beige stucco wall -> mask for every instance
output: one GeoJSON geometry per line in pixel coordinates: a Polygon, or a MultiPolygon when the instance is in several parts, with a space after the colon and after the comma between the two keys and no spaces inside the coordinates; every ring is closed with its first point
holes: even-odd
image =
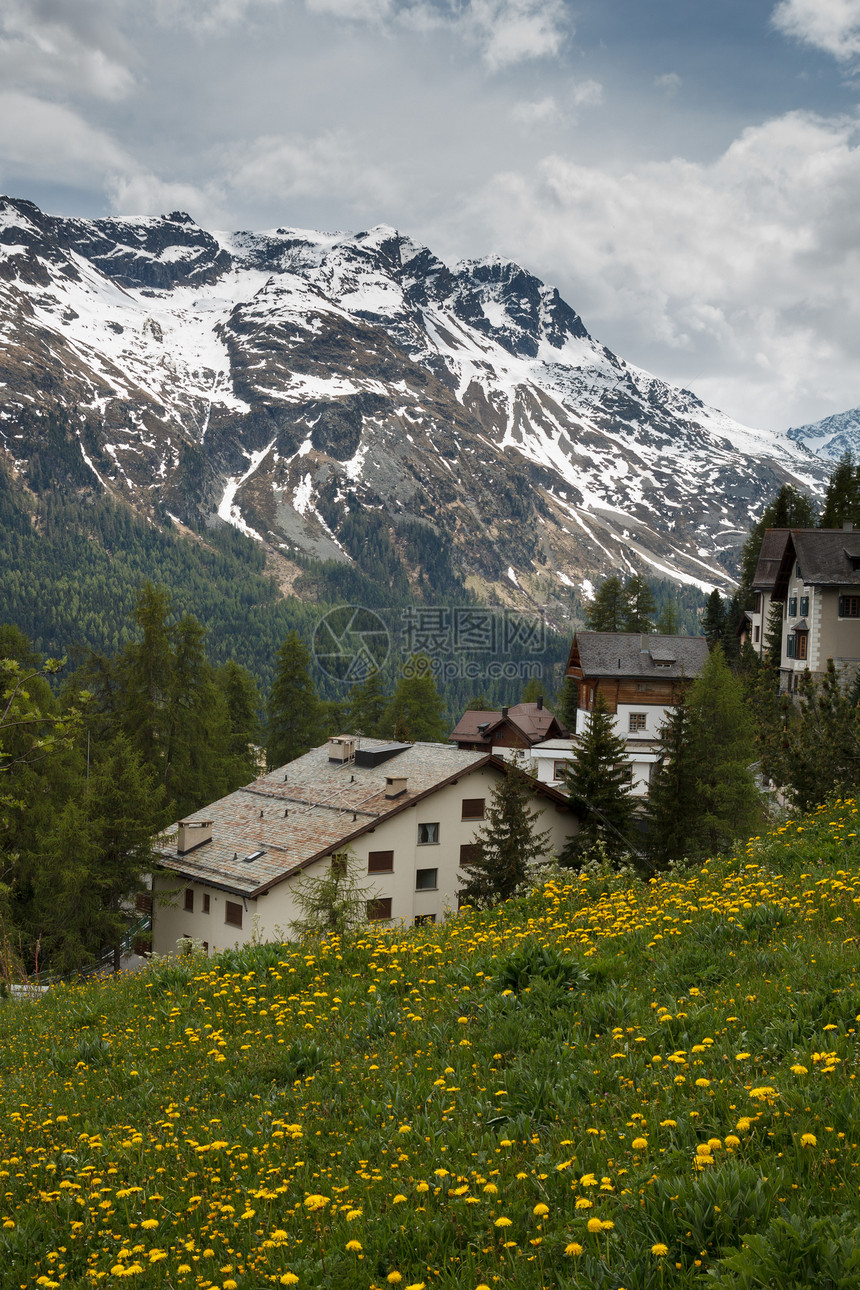
{"type": "MultiPolygon", "coordinates": [[[[487,807],[500,775],[486,767],[463,775],[456,784],[451,784],[379,824],[352,845],[356,873],[366,882],[373,896],[392,899],[392,924],[411,925],[417,916],[434,913],[440,922],[449,910],[456,910],[463,871],[459,866],[460,846],[473,841],[481,821],[462,821],[462,799],[484,797],[487,807]],[[394,851],[393,873],[367,875],[369,851],[394,851]],[[418,844],[418,824],[439,823],[439,844],[418,844]],[[438,870],[436,890],[416,890],[416,874],[419,869],[438,870]]],[[[268,940],[290,935],[290,923],[299,915],[292,895],[300,879],[299,874],[283,881],[255,901],[217,890],[202,883],[187,882],[178,876],[157,879],[153,924],[153,950],[160,955],[175,952],[177,939],[188,936],[207,943],[210,953],[257,939],[268,940]],[[224,924],[227,900],[244,905],[242,930],[224,924]],[[194,913],[183,910],[183,899],[186,886],[194,890],[194,913]],[[170,905],[158,897],[158,892],[170,887],[175,893],[170,905]],[[204,892],[210,895],[210,914],[202,913],[204,892]]],[[[537,829],[550,831],[550,851],[557,854],[576,827],[575,817],[543,797],[534,797],[532,808],[538,815],[537,829]]],[[[330,862],[326,856],[305,872],[321,874],[330,862]]]]}

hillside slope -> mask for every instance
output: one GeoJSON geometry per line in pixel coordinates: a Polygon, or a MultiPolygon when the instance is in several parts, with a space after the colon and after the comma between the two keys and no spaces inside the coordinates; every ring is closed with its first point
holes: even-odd
{"type": "Polygon", "coordinates": [[[21,1285],[204,1287],[256,1290],[264,1286],[534,1290],[545,1285],[659,1290],[710,1285],[791,1290],[798,1285],[854,1285],[859,1256],[857,1043],[860,868],[857,803],[844,802],[757,839],[732,861],[643,884],[595,874],[550,881],[528,898],[482,915],[464,913],[435,928],[369,930],[348,944],[259,945],[212,960],[195,957],[157,963],[140,975],[55,990],[35,1004],[0,1005],[0,1114],[5,1197],[0,1205],[0,1260],[21,1285]]]}

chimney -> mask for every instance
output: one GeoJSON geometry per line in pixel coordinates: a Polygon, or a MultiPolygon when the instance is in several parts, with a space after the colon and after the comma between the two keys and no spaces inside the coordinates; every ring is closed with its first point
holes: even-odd
{"type": "Polygon", "coordinates": [[[504,719],[508,717],[509,712],[509,708],[506,706],[501,708],[501,717],[504,719]]]}
{"type": "Polygon", "coordinates": [[[844,521],[842,527],[843,531],[852,532],[854,531],[854,525],[852,521],[848,520],[849,521],[844,521]]]}
{"type": "Polygon", "coordinates": [[[386,799],[394,799],[406,793],[407,789],[407,777],[403,776],[387,776],[385,794],[386,799]]]}
{"type": "Polygon", "coordinates": [[[537,707],[539,711],[543,709],[543,695],[537,697],[537,707]]]}
{"type": "Polygon", "coordinates": [[[330,762],[342,765],[354,761],[355,749],[355,739],[350,736],[331,737],[328,741],[328,757],[330,762]]]}
{"type": "Polygon", "coordinates": [[[180,821],[178,825],[177,854],[183,855],[212,840],[213,821],[180,821]]]}

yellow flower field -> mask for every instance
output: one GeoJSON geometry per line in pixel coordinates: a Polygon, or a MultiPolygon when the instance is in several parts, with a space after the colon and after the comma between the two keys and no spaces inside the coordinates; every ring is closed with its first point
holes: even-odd
{"type": "Polygon", "coordinates": [[[558,873],[529,897],[483,914],[464,913],[441,927],[368,931],[348,944],[262,945],[222,956],[158,962],[140,976],[56,989],[37,1003],[7,1002],[0,1007],[0,1264],[3,1287],[162,1287],[240,1290],[278,1285],[352,1290],[575,1287],[794,1286],[813,1268],[836,1285],[860,1284],[860,1108],[856,1094],[860,885],[857,805],[844,801],[752,841],[739,857],[646,882],[558,873]]]}

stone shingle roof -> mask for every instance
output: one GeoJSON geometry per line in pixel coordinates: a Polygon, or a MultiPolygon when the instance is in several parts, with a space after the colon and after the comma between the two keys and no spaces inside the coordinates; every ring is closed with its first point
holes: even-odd
{"type": "MultiPolygon", "coordinates": [[[[327,744],[241,788],[204,809],[184,817],[187,822],[212,821],[212,840],[181,856],[177,851],[178,823],[159,837],[160,863],[188,877],[247,896],[257,894],[313,860],[354,839],[376,825],[381,818],[392,815],[448,781],[489,761],[486,754],[439,744],[415,743],[374,768],[330,763],[327,744]],[[385,797],[386,776],[405,776],[408,790],[393,800],[385,797]],[[260,852],[248,863],[244,858],[260,852]]],[[[361,738],[362,749],[391,747],[388,741],[361,738]]]]}
{"type": "Polygon", "coordinates": [[[708,657],[708,645],[703,637],[630,633],[577,632],[573,644],[578,652],[583,675],[588,677],[669,678],[693,678],[699,675],[708,657]]]}

